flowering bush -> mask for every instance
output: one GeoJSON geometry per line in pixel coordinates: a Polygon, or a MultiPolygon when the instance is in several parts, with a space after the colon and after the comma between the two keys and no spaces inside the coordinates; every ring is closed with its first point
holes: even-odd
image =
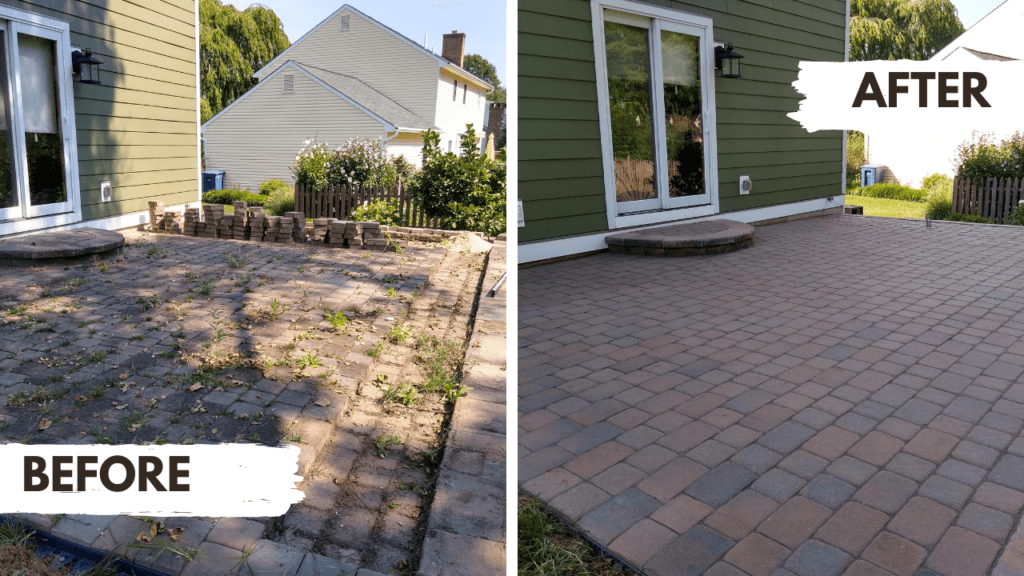
{"type": "Polygon", "coordinates": [[[330,184],[361,184],[366,187],[381,188],[389,188],[397,182],[397,173],[394,162],[388,154],[381,140],[361,139],[351,139],[334,151],[328,164],[328,180],[330,184]]]}
{"type": "Polygon", "coordinates": [[[295,163],[292,168],[297,185],[316,190],[323,190],[328,184],[328,164],[332,157],[327,144],[319,142],[314,138],[304,142],[303,147],[295,158],[295,163]]]}

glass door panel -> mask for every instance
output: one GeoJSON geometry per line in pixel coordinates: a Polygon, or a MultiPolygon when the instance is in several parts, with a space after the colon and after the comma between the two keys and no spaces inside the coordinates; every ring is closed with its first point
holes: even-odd
{"type": "Polygon", "coordinates": [[[67,184],[69,180],[67,154],[64,144],[64,134],[59,82],[62,78],[56,39],[43,35],[18,33],[18,58],[25,153],[24,163],[27,182],[29,216],[64,212],[71,209],[67,184]]]}
{"type": "Polygon", "coordinates": [[[7,70],[7,51],[5,47],[7,39],[6,25],[0,26],[0,220],[22,217],[21,205],[16,178],[13,169],[11,115],[11,108],[9,104],[10,93],[7,70]]]}
{"type": "Polygon", "coordinates": [[[653,101],[651,89],[651,37],[649,29],[621,22],[629,17],[625,14],[605,11],[605,44],[608,78],[616,195],[619,213],[660,208],[661,203],[658,192],[659,186],[655,161],[655,147],[653,101]]]}
{"type": "Polygon", "coordinates": [[[699,41],[699,37],[662,30],[663,87],[667,149],[668,185],[670,197],[692,196],[705,193],[704,176],[704,163],[699,41]]]}

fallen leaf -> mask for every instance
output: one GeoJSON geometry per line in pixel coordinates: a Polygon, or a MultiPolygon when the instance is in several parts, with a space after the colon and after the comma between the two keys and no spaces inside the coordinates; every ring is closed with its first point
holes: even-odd
{"type": "Polygon", "coordinates": [[[191,386],[186,390],[189,392],[195,392],[205,387],[201,384],[198,384],[198,383],[191,386]]]}
{"type": "Polygon", "coordinates": [[[48,419],[45,418],[40,421],[38,429],[41,431],[48,429],[52,424],[52,420],[48,419]]]}
{"type": "Polygon", "coordinates": [[[125,373],[121,373],[119,376],[122,381],[126,380],[130,377],[130,373],[128,372],[123,372],[125,373]]]}
{"type": "Polygon", "coordinates": [[[176,528],[168,530],[168,534],[172,541],[176,542],[179,538],[180,533],[185,529],[178,527],[180,528],[176,528]]]}
{"type": "Polygon", "coordinates": [[[151,539],[149,535],[143,533],[139,533],[136,539],[138,541],[144,542],[146,543],[150,542],[151,539]]]}
{"type": "Polygon", "coordinates": [[[114,409],[118,410],[122,410],[127,408],[128,406],[127,404],[123,404],[118,406],[114,409]]]}
{"type": "Polygon", "coordinates": [[[321,398],[315,402],[315,405],[322,407],[326,407],[330,405],[330,401],[329,400],[325,398],[321,398]]]}
{"type": "Polygon", "coordinates": [[[149,532],[151,536],[156,536],[158,532],[158,527],[156,523],[155,522],[150,524],[150,528],[149,532]]]}

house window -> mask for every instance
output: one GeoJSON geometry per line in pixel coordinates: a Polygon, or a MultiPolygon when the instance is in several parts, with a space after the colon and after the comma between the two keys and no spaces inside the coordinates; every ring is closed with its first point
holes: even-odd
{"type": "Polygon", "coordinates": [[[456,101],[457,97],[458,82],[456,79],[454,82],[453,99],[453,101],[456,101]]]}
{"type": "Polygon", "coordinates": [[[467,92],[468,88],[468,84],[466,84],[465,86],[464,84],[463,100],[463,104],[466,104],[467,92]]]}
{"type": "Polygon", "coordinates": [[[294,92],[294,75],[290,74],[286,74],[288,75],[283,75],[283,92],[294,92]]]}
{"type": "Polygon", "coordinates": [[[3,221],[44,217],[77,211],[79,205],[72,97],[70,91],[70,46],[67,25],[3,7],[0,11],[0,158],[0,233],[27,229],[23,225],[3,226],[3,221]]]}
{"type": "Polygon", "coordinates": [[[598,78],[603,156],[610,222],[619,216],[702,206],[717,206],[713,74],[712,19],[626,0],[592,0],[595,25],[595,51],[598,78]]]}

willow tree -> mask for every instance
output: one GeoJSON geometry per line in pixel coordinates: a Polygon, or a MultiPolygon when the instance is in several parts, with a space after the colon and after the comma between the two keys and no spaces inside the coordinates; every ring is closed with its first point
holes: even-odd
{"type": "Polygon", "coordinates": [[[242,95],[256,84],[253,74],[290,46],[280,20],[272,10],[256,3],[242,12],[232,6],[222,4],[220,0],[200,0],[200,55],[201,117],[204,122],[242,95]]]}
{"type": "Polygon", "coordinates": [[[927,60],[965,31],[951,0],[851,0],[850,41],[850,60],[855,61],[908,59],[913,60],[927,60]]]}

